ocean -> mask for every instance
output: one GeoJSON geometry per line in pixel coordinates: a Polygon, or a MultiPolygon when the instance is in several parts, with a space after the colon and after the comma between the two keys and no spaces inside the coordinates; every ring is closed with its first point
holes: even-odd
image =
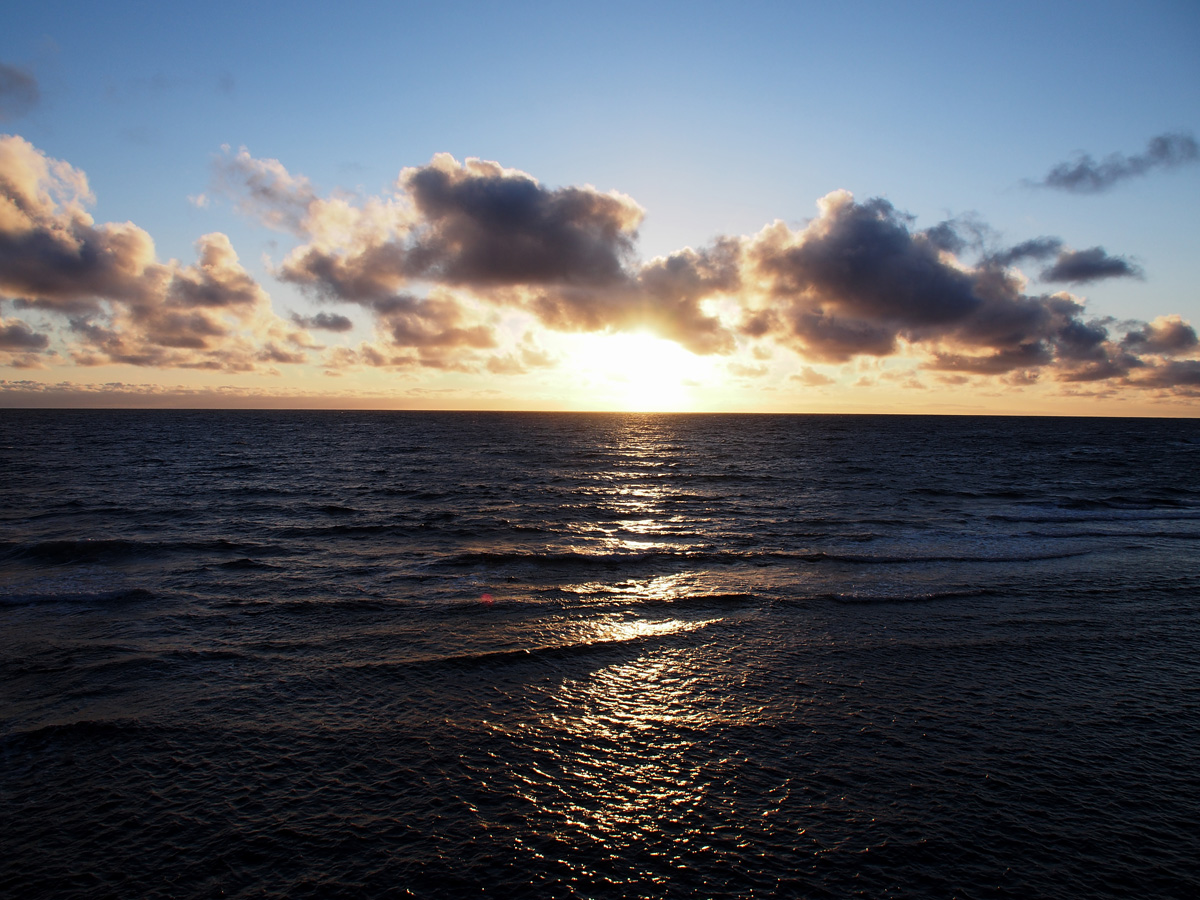
{"type": "Polygon", "coordinates": [[[0,410],[0,895],[7,897],[432,897],[1193,898],[1200,894],[1200,420],[1149,419],[486,413],[0,410]]]}

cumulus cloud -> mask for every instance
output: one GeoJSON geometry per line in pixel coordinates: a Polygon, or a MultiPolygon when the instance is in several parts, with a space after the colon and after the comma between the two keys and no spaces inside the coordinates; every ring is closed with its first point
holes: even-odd
{"type": "Polygon", "coordinates": [[[1200,160],[1200,146],[1190,134],[1179,132],[1159,135],[1149,140],[1145,153],[1129,156],[1115,152],[1099,162],[1086,153],[1081,153],[1072,162],[1064,162],[1052,167],[1045,177],[1034,185],[1078,193],[1103,193],[1121,182],[1147,174],[1153,170],[1174,168],[1200,160]]]}
{"type": "Polygon", "coordinates": [[[256,199],[290,221],[301,221],[296,212],[304,206],[303,225],[311,241],[292,252],[281,267],[282,277],[341,299],[367,303],[392,295],[416,279],[477,289],[558,284],[588,286],[612,284],[623,278],[625,262],[630,259],[643,210],[627,197],[590,188],[546,189],[528,174],[471,158],[460,164],[447,154],[439,154],[429,165],[402,171],[395,196],[375,201],[375,207],[412,212],[390,217],[373,214],[370,203],[359,209],[348,203],[313,202],[306,185],[275,169],[271,160],[243,162],[243,170],[267,172],[271,178],[258,185],[256,199]],[[328,220],[341,217],[340,229],[328,220]]]}
{"type": "Polygon", "coordinates": [[[734,332],[704,306],[704,301],[716,295],[736,293],[741,283],[741,245],[737,240],[725,238],[699,251],[689,248],[650,261],[611,284],[599,286],[561,285],[538,292],[528,306],[545,325],[561,331],[629,331],[647,329],[698,354],[727,353],[735,348],[734,332]]]}
{"type": "Polygon", "coordinates": [[[983,258],[972,268],[946,249],[953,244],[942,225],[933,234],[913,229],[911,220],[882,199],[857,202],[848,192],[834,192],[819,202],[819,216],[797,232],[779,221],[744,242],[745,280],[757,288],[760,298],[749,301],[742,327],[745,334],[790,345],[808,359],[837,363],[861,356],[887,357],[904,349],[927,353],[925,367],[943,371],[998,376],[1052,367],[1062,380],[1080,381],[1124,377],[1144,364],[1130,346],[1123,346],[1110,335],[1106,323],[1087,318],[1083,301],[1069,294],[1028,295],[1023,280],[1005,267],[1019,260],[1057,257],[1044,279],[1080,281],[1136,272],[1132,265],[1099,249],[1066,252],[1057,238],[1037,238],[983,258]]]}
{"type": "Polygon", "coordinates": [[[304,317],[294,313],[291,317],[292,321],[302,328],[335,332],[343,332],[350,331],[353,327],[353,322],[347,317],[339,314],[322,311],[311,317],[304,317]]]}
{"type": "Polygon", "coordinates": [[[0,121],[13,119],[26,114],[36,105],[40,98],[39,86],[35,77],[25,69],[0,62],[0,121]]]}
{"type": "MultiPolygon", "coordinates": [[[[996,235],[975,218],[950,219],[925,230],[886,200],[836,191],[819,200],[817,217],[798,228],[778,221],[749,236],[726,236],[642,262],[635,253],[643,211],[629,196],[590,187],[548,188],[526,173],[491,162],[438,155],[426,166],[404,169],[391,190],[375,197],[323,193],[276,161],[228,151],[217,162],[217,180],[242,212],[298,238],[275,274],[328,302],[355,305],[373,317],[374,337],[355,346],[321,347],[308,332],[347,333],[352,318],[332,310],[280,319],[223,234],[201,237],[194,265],[158,261],[150,235],[133,224],[96,224],[86,210],[93,201],[84,174],[14,137],[0,139],[0,295],[59,319],[71,358],[83,365],[111,362],[245,371],[302,362],[318,350],[329,374],[354,367],[439,369],[512,376],[557,363],[528,334],[515,346],[504,337],[516,316],[562,332],[650,331],[698,354],[730,355],[725,371],[747,378],[770,374],[760,362],[784,347],[809,361],[834,364],[903,354],[942,379],[1089,382],[1191,390],[1196,331],[1178,316],[1120,324],[1088,315],[1084,299],[1064,291],[1037,293],[1016,266],[1035,262],[1041,281],[1085,284],[1101,278],[1141,276],[1138,266],[1099,247],[1074,251],[1056,236],[1038,236],[997,250],[996,235]]],[[[5,320],[3,338],[23,355],[51,352],[56,340],[14,320],[5,320]]],[[[810,387],[833,380],[807,365],[792,379],[810,387]]],[[[910,371],[903,383],[923,386],[910,371]]]]}
{"type": "Polygon", "coordinates": [[[1086,250],[1061,252],[1053,265],[1043,270],[1040,275],[1042,281],[1053,282],[1086,283],[1112,277],[1142,277],[1142,270],[1122,257],[1109,256],[1102,247],[1094,247],[1086,250]]]}
{"type": "Polygon", "coordinates": [[[283,354],[265,349],[273,341],[287,341],[285,324],[271,310],[268,295],[242,267],[226,235],[208,234],[197,241],[197,263],[158,262],[150,234],[131,223],[96,223],[85,208],[94,201],[84,173],[65,162],[49,158],[22,137],[0,135],[0,295],[11,299],[17,309],[38,309],[65,319],[73,358],[82,366],[116,362],[142,366],[210,368],[237,371],[254,370],[260,362],[279,361],[283,354]]]}
{"type": "Polygon", "coordinates": [[[1147,353],[1167,355],[1174,355],[1196,350],[1200,344],[1195,328],[1184,321],[1177,315],[1159,317],[1148,323],[1136,323],[1134,329],[1128,332],[1122,341],[1123,347],[1135,353],[1147,353]]]}
{"type": "Polygon", "coordinates": [[[548,188],[526,173],[476,158],[460,162],[441,153],[426,166],[402,170],[393,195],[355,205],[346,198],[323,199],[312,196],[307,181],[295,178],[273,160],[255,161],[242,151],[225,169],[241,173],[261,220],[301,226],[309,240],[286,256],[279,276],[330,299],[357,303],[375,311],[392,345],[419,348],[454,343],[477,348],[487,346],[482,325],[467,330],[447,317],[446,298],[424,309],[409,288],[413,283],[430,283],[528,309],[548,327],[566,331],[629,330],[647,327],[697,352],[728,352],[734,345],[732,333],[700,305],[711,294],[736,287],[738,242],[729,240],[698,252],[689,248],[638,266],[633,253],[643,210],[626,195],[584,187],[548,188]],[[435,322],[445,326],[445,333],[429,330],[435,322]]]}
{"type": "Polygon", "coordinates": [[[47,335],[35,332],[26,322],[16,319],[7,319],[0,318],[0,351],[19,352],[39,351],[46,349],[49,345],[49,339],[47,335]]]}

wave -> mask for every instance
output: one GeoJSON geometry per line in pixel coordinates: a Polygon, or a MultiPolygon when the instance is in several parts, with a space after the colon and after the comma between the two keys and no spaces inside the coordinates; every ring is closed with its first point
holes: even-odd
{"type": "Polygon", "coordinates": [[[417,666],[444,666],[460,669],[467,669],[534,661],[568,659],[621,649],[638,648],[674,636],[700,630],[722,620],[710,619],[686,622],[678,620],[662,623],[631,623],[631,633],[585,640],[533,645],[526,647],[512,647],[417,657],[406,660],[359,664],[358,668],[385,668],[417,666]]]}
{"type": "Polygon", "coordinates": [[[1022,563],[1064,559],[1087,555],[1091,550],[1081,549],[1027,553],[957,554],[861,554],[832,551],[724,550],[678,548],[680,549],[611,551],[590,553],[577,551],[534,552],[530,551],[474,551],[449,555],[430,564],[439,568],[519,567],[587,569],[610,569],[630,565],[679,562],[719,565],[760,564],[799,562],[818,564],[829,563],[863,566],[894,565],[916,565],[936,563],[1022,563]]]}
{"type": "Polygon", "coordinates": [[[233,541],[221,538],[201,541],[144,541],[119,539],[68,539],[28,542],[12,542],[0,543],[0,558],[54,565],[109,562],[150,557],[166,554],[227,553],[237,552],[268,553],[276,548],[261,544],[233,541]]]}
{"type": "Polygon", "coordinates": [[[862,605],[901,605],[927,603],[942,601],[978,598],[999,595],[992,589],[978,588],[974,589],[956,589],[921,591],[891,592],[853,591],[819,594],[815,599],[834,602],[839,604],[862,605]]]}
{"type": "Polygon", "coordinates": [[[13,607],[58,604],[85,605],[111,605],[143,602],[157,599],[158,595],[144,588],[134,587],[91,589],[63,586],[22,585],[15,589],[9,588],[0,593],[0,607],[13,607]]]}

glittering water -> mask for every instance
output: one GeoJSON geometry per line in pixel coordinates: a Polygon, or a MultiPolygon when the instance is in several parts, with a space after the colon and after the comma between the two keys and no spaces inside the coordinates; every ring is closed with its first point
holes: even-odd
{"type": "Polygon", "coordinates": [[[0,411],[0,894],[77,897],[530,896],[1195,897],[1200,881],[1200,421],[618,415],[0,411]]]}

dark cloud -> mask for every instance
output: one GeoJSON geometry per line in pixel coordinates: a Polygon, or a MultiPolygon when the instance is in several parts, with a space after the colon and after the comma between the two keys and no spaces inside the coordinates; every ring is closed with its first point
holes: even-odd
{"type": "Polygon", "coordinates": [[[509,287],[592,287],[618,284],[625,278],[642,212],[629,198],[588,188],[547,189],[527,174],[470,158],[463,165],[443,153],[425,167],[404,170],[398,183],[414,210],[405,222],[396,203],[359,216],[352,235],[334,235],[330,220],[336,215],[345,218],[347,210],[312,203],[306,188],[271,161],[243,160],[239,153],[238,166],[243,173],[261,172],[255,201],[294,223],[302,206],[313,241],[291,253],[280,270],[283,278],[341,299],[367,303],[395,294],[411,281],[422,280],[479,291],[509,287]]]}
{"type": "Polygon", "coordinates": [[[433,349],[441,350],[464,347],[483,349],[496,347],[497,340],[491,328],[485,325],[472,323],[462,305],[452,297],[442,296],[419,298],[409,295],[399,295],[372,304],[393,344],[398,347],[426,350],[433,349]]]}
{"type": "Polygon", "coordinates": [[[153,243],[148,234],[130,223],[96,226],[84,206],[91,198],[84,175],[65,164],[55,165],[24,139],[14,136],[0,136],[0,200],[8,209],[0,221],[0,293],[19,300],[18,304],[73,314],[99,311],[99,297],[147,298],[161,287],[167,271],[155,265],[153,243]]]}
{"type": "Polygon", "coordinates": [[[408,252],[409,270],[417,277],[433,278],[447,284],[475,286],[565,284],[604,285],[619,282],[633,253],[633,242],[643,213],[627,198],[583,188],[546,189],[526,174],[503,169],[495,164],[469,160],[463,167],[446,157],[438,157],[430,165],[404,173],[402,180],[422,217],[422,231],[408,252]]]}
{"type": "Polygon", "coordinates": [[[985,375],[1000,375],[1051,367],[1070,380],[1121,378],[1142,364],[1135,354],[1113,342],[1106,322],[1085,318],[1083,305],[1068,294],[1025,295],[1022,279],[1006,267],[1019,260],[1058,257],[1045,276],[1065,280],[1086,280],[1137,272],[1126,260],[1107,256],[1101,248],[1085,251],[1064,251],[1058,238],[1041,237],[984,256],[974,269],[946,255],[946,239],[911,229],[911,220],[882,199],[858,203],[841,191],[821,201],[821,215],[797,233],[778,222],[748,241],[745,251],[751,281],[765,289],[770,301],[747,314],[742,331],[753,337],[769,336],[795,346],[804,356],[827,362],[843,362],[860,355],[885,356],[899,352],[903,344],[929,348],[928,368],[985,375]]]}
{"type": "Polygon", "coordinates": [[[352,330],[353,326],[352,320],[345,316],[322,311],[311,317],[304,317],[294,313],[291,317],[292,321],[303,328],[336,332],[346,332],[352,330]]]}
{"type": "Polygon", "coordinates": [[[1086,250],[1074,251],[1065,251],[1059,254],[1054,264],[1040,272],[1042,281],[1053,282],[1086,283],[1113,277],[1142,277],[1141,269],[1123,258],[1108,256],[1102,247],[1094,247],[1086,250]]]}
{"type": "Polygon", "coordinates": [[[1134,383],[1142,386],[1162,388],[1175,388],[1179,387],[1195,389],[1200,389],[1200,360],[1173,360],[1161,365],[1147,368],[1139,375],[1134,383]]]}
{"type": "Polygon", "coordinates": [[[1056,255],[1062,249],[1062,240],[1052,237],[1040,237],[1025,241],[1005,250],[989,255],[984,262],[988,264],[1003,267],[1011,266],[1025,259],[1041,260],[1056,255]]]}
{"type": "Polygon", "coordinates": [[[924,237],[935,248],[953,253],[960,253],[967,247],[968,243],[961,234],[959,224],[953,221],[945,221],[924,231],[924,237]]]}
{"type": "Polygon", "coordinates": [[[1172,355],[1195,350],[1200,344],[1196,331],[1193,326],[1183,321],[1178,315],[1161,317],[1149,323],[1138,323],[1134,330],[1127,333],[1121,342],[1124,348],[1136,353],[1150,353],[1172,355]]]}
{"type": "Polygon", "coordinates": [[[820,201],[821,215],[798,234],[778,222],[750,240],[745,252],[751,279],[765,288],[771,301],[765,309],[751,311],[743,325],[744,334],[758,337],[773,331],[779,339],[796,343],[806,356],[829,362],[845,361],[858,354],[887,355],[897,351],[899,338],[911,341],[946,334],[963,325],[988,305],[971,275],[943,259],[940,246],[924,233],[910,231],[910,219],[879,198],[858,204],[846,192],[836,192],[820,201]]]}
{"type": "Polygon", "coordinates": [[[40,100],[40,92],[36,78],[28,71],[22,68],[0,63],[0,121],[17,118],[28,113],[40,100]]]}
{"type": "MultiPolygon", "coordinates": [[[[716,317],[701,309],[702,301],[716,293],[735,290],[739,280],[739,241],[729,238],[699,252],[688,248],[637,267],[633,254],[642,211],[630,198],[588,187],[548,189],[524,173],[472,158],[461,164],[441,154],[427,166],[403,171],[399,184],[412,208],[411,217],[375,215],[362,219],[349,240],[322,240],[315,235],[329,232],[326,219],[336,211],[309,204],[307,221],[316,239],[292,252],[279,270],[281,277],[331,298],[358,303],[375,310],[394,344],[429,346],[445,322],[396,320],[396,303],[406,310],[414,300],[404,289],[411,283],[423,281],[466,290],[511,305],[528,307],[548,327],[568,331],[648,329],[699,353],[729,352],[735,339],[716,317]]],[[[446,342],[479,346],[487,329],[448,327],[446,342]]],[[[296,180],[266,163],[246,159],[240,164],[246,171],[262,169],[289,186],[296,180]]],[[[281,209],[297,208],[285,190],[281,209]]]]}
{"type": "Polygon", "coordinates": [[[992,375],[1004,374],[1018,370],[1041,367],[1052,363],[1053,355],[1049,346],[1039,340],[985,355],[966,355],[958,353],[935,352],[933,359],[923,366],[928,369],[951,372],[992,375]]]}
{"type": "Polygon", "coordinates": [[[1120,182],[1146,174],[1154,169],[1175,167],[1200,160],[1200,144],[1188,133],[1166,133],[1150,139],[1144,154],[1129,156],[1114,152],[1099,163],[1088,154],[1081,154],[1072,162],[1064,162],[1053,167],[1037,185],[1077,193],[1102,193],[1120,182]]]}
{"type": "Polygon", "coordinates": [[[47,335],[36,332],[25,322],[17,319],[4,320],[0,318],[0,351],[19,352],[39,351],[46,349],[49,345],[49,339],[47,335]]]}

